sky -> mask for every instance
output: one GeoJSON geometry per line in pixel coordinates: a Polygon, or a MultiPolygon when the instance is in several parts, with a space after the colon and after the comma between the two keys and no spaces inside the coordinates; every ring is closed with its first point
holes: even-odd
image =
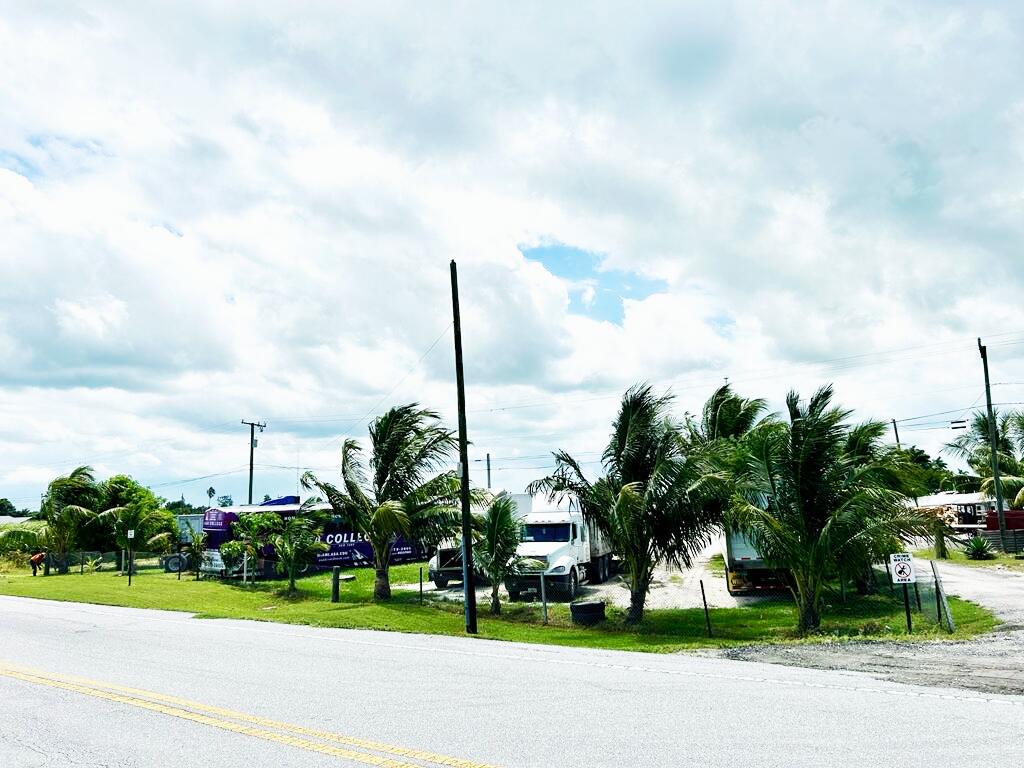
{"type": "Polygon", "coordinates": [[[85,463],[101,478],[126,472],[168,498],[201,503],[210,487],[244,502],[248,469],[248,419],[267,422],[256,449],[255,496],[294,494],[299,471],[335,477],[341,440],[366,437],[368,422],[391,405],[419,401],[456,425],[449,260],[459,263],[472,479],[486,485],[485,456],[492,456],[492,487],[517,491],[551,467],[550,451],[566,448],[595,473],[619,397],[638,380],[674,392],[677,415],[693,412],[727,378],[744,397],[765,397],[776,411],[791,388],[805,394],[830,381],[857,419],[900,419],[900,438],[935,453],[954,436],[947,423],[985,402],[976,336],[988,343],[995,402],[1024,402],[1024,8],[1018,2],[634,3],[20,2],[0,0],[0,473],[0,495],[33,510],[49,479],[85,463]]]}

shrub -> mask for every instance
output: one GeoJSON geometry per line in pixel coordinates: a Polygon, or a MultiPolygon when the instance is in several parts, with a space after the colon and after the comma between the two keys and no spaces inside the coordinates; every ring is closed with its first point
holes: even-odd
{"type": "Polygon", "coordinates": [[[244,542],[237,540],[232,540],[221,545],[219,549],[225,568],[225,575],[230,576],[240,567],[245,553],[246,548],[244,542]]]}
{"type": "Polygon", "coordinates": [[[965,544],[965,555],[968,559],[975,560],[987,560],[992,559],[995,555],[992,547],[988,540],[976,535],[965,544]]]}

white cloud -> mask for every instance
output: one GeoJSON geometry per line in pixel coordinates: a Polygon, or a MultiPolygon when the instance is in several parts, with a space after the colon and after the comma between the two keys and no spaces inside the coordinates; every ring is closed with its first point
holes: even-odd
{"type": "MultiPolygon", "coordinates": [[[[1014,4],[832,4],[652,5],[641,15],[626,5],[493,8],[381,6],[349,14],[330,1],[305,6],[301,15],[283,3],[156,6],[97,3],[78,9],[23,3],[0,14],[0,228],[0,456],[0,495],[37,497],[41,479],[16,468],[66,469],[80,460],[157,481],[236,469],[248,459],[241,417],[271,422],[257,455],[264,464],[331,466],[339,434],[366,432],[359,418],[381,404],[418,399],[453,417],[452,352],[446,334],[423,356],[449,323],[448,260],[459,260],[474,451],[501,457],[533,456],[556,447],[596,451],[622,388],[641,378],[676,387],[681,407],[693,410],[723,375],[778,404],[788,386],[809,388],[834,378],[844,401],[864,415],[892,418],[969,405],[978,395],[977,355],[971,336],[1024,329],[1015,309],[1024,288],[1024,156],[1021,127],[1021,10],[1014,4]],[[594,303],[593,283],[561,280],[521,256],[519,245],[558,242],[604,255],[604,267],[660,280],[666,289],[625,303],[621,325],[573,314],[570,299],[594,303]],[[814,366],[817,361],[899,349],[914,350],[814,366]]],[[[1022,347],[1013,334],[991,337],[997,401],[1024,401],[1022,347]]],[[[515,487],[539,472],[512,458],[497,476],[515,487]]],[[[295,473],[265,467],[266,491],[287,491],[295,473]]],[[[933,451],[946,436],[940,431],[911,433],[933,451]]],[[[239,496],[239,474],[217,480],[239,496]]]]}

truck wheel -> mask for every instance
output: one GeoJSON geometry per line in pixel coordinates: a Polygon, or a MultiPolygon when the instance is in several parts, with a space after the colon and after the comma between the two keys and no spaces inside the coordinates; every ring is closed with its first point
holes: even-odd
{"type": "Polygon", "coordinates": [[[570,571],[568,583],[566,590],[568,598],[571,601],[575,599],[578,591],[578,574],[574,566],[570,571]]]}
{"type": "Polygon", "coordinates": [[[606,581],[608,577],[608,573],[607,556],[600,556],[596,562],[597,580],[598,583],[602,583],[606,581]]]}
{"type": "Polygon", "coordinates": [[[433,581],[436,589],[441,590],[447,588],[449,582],[447,578],[442,576],[437,576],[433,581]]]}

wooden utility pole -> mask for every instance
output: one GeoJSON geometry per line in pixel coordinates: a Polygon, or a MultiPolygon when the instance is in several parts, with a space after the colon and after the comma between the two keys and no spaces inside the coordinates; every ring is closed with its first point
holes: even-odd
{"type": "Polygon", "coordinates": [[[901,446],[897,423],[895,419],[891,421],[894,430],[897,449],[901,451],[901,446]]]}
{"type": "Polygon", "coordinates": [[[490,455],[488,452],[486,455],[486,464],[487,484],[487,488],[490,489],[491,487],[491,464],[490,455]]]}
{"type": "Polygon", "coordinates": [[[1006,525],[999,469],[997,427],[992,403],[987,354],[987,347],[982,344],[978,337],[978,346],[983,364],[991,457],[991,463],[993,474],[993,482],[1000,536],[1001,551],[1006,552],[1006,525]]]}
{"type": "Polygon", "coordinates": [[[477,634],[477,617],[472,545],[472,524],[470,506],[470,494],[468,456],[468,447],[461,325],[456,261],[451,260],[450,267],[452,298],[458,411],[460,490],[462,521],[463,577],[464,595],[465,631],[470,634],[477,634]]]}
{"type": "Polygon", "coordinates": [[[256,443],[255,431],[258,427],[261,433],[266,427],[265,423],[242,420],[241,424],[250,426],[250,452],[249,473],[248,496],[248,504],[253,504],[253,486],[254,464],[254,451],[256,443]]]}

